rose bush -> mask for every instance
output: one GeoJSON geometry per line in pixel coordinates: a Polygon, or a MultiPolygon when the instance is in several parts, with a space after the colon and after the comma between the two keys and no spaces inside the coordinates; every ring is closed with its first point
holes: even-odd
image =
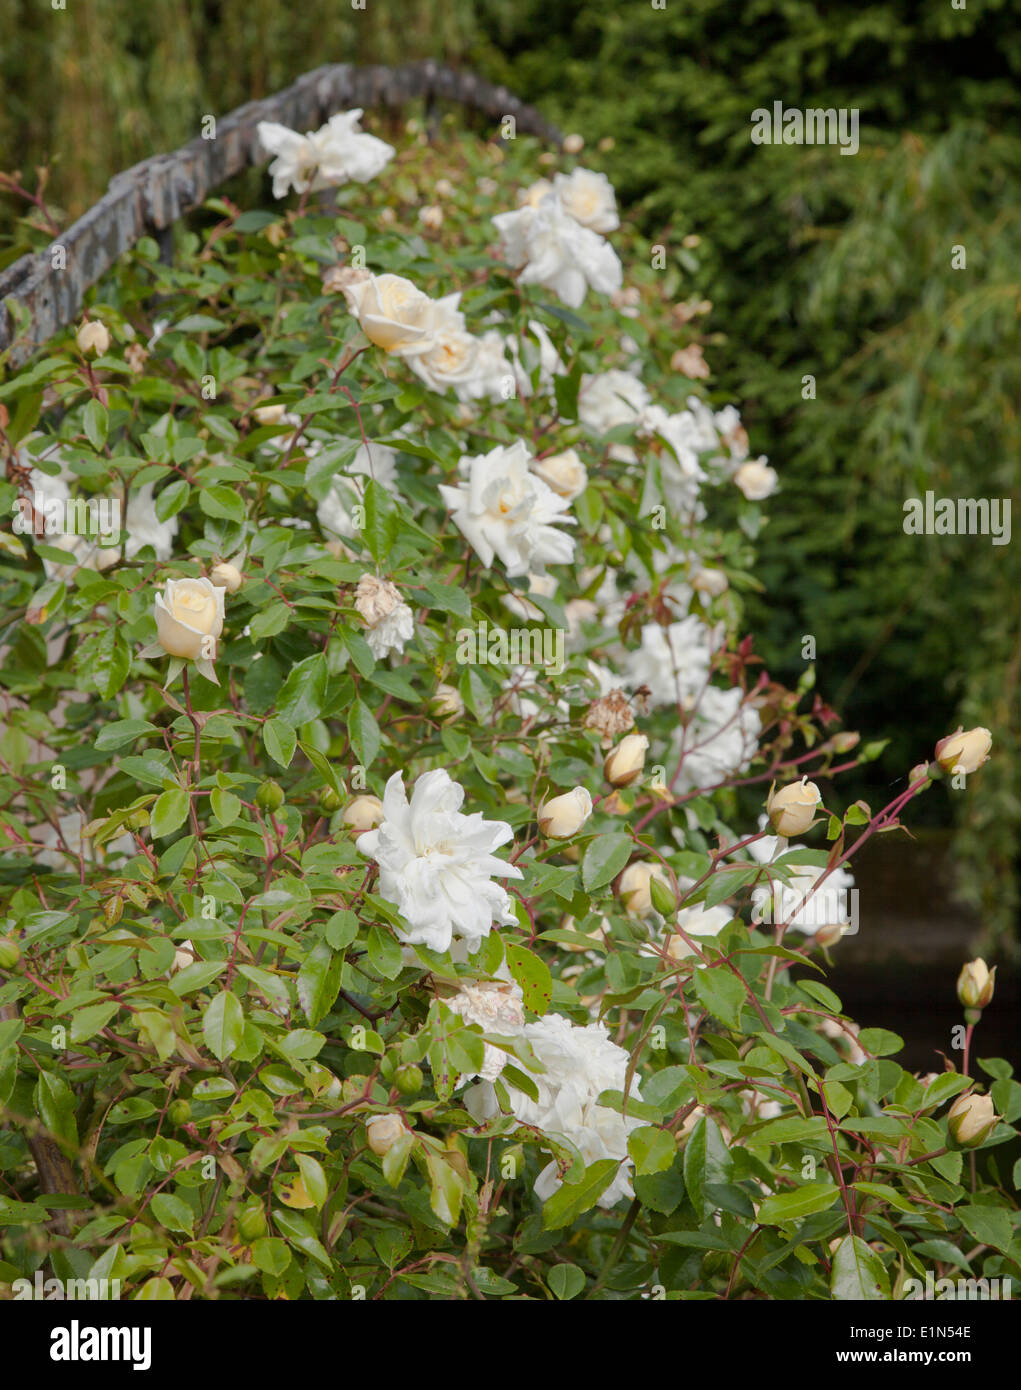
{"type": "Polygon", "coordinates": [[[744,594],[757,589],[753,543],[783,472],[754,457],[734,403],[714,398],[685,343],[680,271],[620,220],[610,185],[586,164],[539,154],[533,143],[377,141],[350,115],[311,135],[268,130],[276,192],[297,200],[256,212],[214,197],[168,267],[145,242],[95,295],[86,318],[0,385],[5,515],[30,495],[119,499],[125,528],[109,550],[67,549],[42,533],[0,533],[2,692],[0,1002],[0,1276],[113,1277],[135,1298],[892,1298],[927,1270],[1021,1276],[1014,1178],[998,1165],[1021,1103],[1008,1063],[974,1054],[982,1007],[995,1007],[993,973],[967,968],[960,1040],[936,1038],[946,1070],[917,1077],[896,1064],[897,1034],[849,1020],[820,969],[851,923],[852,852],[944,777],[977,776],[991,749],[981,729],[875,778],[898,789],[886,806],[842,805],[835,777],[882,754],[836,726],[807,669],[797,691],[770,681],[741,627],[744,594]]]}

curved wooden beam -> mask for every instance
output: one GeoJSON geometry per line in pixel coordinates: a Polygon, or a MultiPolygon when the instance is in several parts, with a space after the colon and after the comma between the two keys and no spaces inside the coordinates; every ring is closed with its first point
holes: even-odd
{"type": "Polygon", "coordinates": [[[163,231],[184,214],[200,206],[212,190],[247,167],[266,161],[255,132],[260,121],[274,121],[301,131],[318,127],[336,111],[351,108],[398,107],[412,100],[449,101],[480,111],[495,120],[513,115],[517,130],[560,146],[561,134],[538,113],[506,90],[475,76],[429,60],[395,67],[336,64],[314,69],[274,96],[247,104],[216,120],[216,139],[199,138],[171,153],[156,155],[113,177],[105,195],[43,252],[23,256],[0,274],[0,354],[9,349],[8,362],[16,366],[79,315],[85,291],[106,273],[119,256],[144,236],[163,231]],[[15,303],[27,310],[31,318],[19,332],[11,308],[15,303]],[[63,268],[54,268],[57,247],[63,248],[63,268]]]}

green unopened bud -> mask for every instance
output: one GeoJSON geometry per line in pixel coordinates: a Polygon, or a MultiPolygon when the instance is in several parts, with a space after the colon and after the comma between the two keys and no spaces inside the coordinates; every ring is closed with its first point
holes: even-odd
{"type": "Polygon", "coordinates": [[[274,780],[266,779],[260,786],[256,794],[256,803],[261,809],[272,813],[279,809],[286,798],[282,788],[274,780]]]}
{"type": "Polygon", "coordinates": [[[664,916],[668,916],[674,913],[677,907],[677,901],[670,885],[657,876],[652,876],[649,882],[649,887],[652,904],[655,909],[664,916]]]}
{"type": "Polygon", "coordinates": [[[343,803],[343,800],[332,787],[326,787],[321,792],[319,798],[319,804],[322,810],[328,814],[332,814],[340,808],[343,803]]]}
{"type": "Polygon", "coordinates": [[[173,1126],[181,1126],[191,1119],[192,1109],[190,1101],[185,1098],[179,1098],[172,1102],[168,1109],[168,1118],[173,1126]]]}
{"type": "Polygon", "coordinates": [[[13,970],[19,963],[21,959],[21,951],[18,943],[13,937],[0,937],[0,968],[7,970],[13,970]]]}
{"type": "Polygon", "coordinates": [[[403,1064],[397,1068],[394,1077],[394,1083],[399,1091],[403,1094],[408,1095],[416,1094],[422,1087],[424,1079],[422,1069],[416,1064],[403,1064]]]}
{"type": "Polygon", "coordinates": [[[244,1241],[249,1242],[262,1237],[266,1234],[268,1227],[265,1211],[261,1202],[258,1197],[252,1197],[242,1208],[237,1218],[238,1233],[244,1241]]]}

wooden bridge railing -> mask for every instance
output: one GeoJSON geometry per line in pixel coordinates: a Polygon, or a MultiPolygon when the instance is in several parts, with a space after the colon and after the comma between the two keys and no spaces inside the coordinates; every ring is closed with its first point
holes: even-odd
{"type": "Polygon", "coordinates": [[[266,161],[256,134],[259,121],[275,121],[303,132],[317,127],[337,111],[350,108],[398,107],[412,100],[449,101],[480,111],[494,120],[513,115],[517,131],[538,136],[559,147],[561,134],[536,111],[505,90],[474,75],[428,61],[393,67],[334,64],[313,70],[273,96],[244,105],[216,121],[215,139],[198,138],[172,153],[156,155],[113,177],[106,194],[44,251],[22,257],[0,274],[0,352],[11,347],[9,362],[17,366],[79,314],[85,292],[141,237],[166,231],[180,216],[199,206],[212,190],[246,167],[266,161]],[[17,332],[9,307],[12,302],[30,310],[29,325],[17,332]],[[54,268],[56,246],[63,247],[63,267],[54,268]]]}

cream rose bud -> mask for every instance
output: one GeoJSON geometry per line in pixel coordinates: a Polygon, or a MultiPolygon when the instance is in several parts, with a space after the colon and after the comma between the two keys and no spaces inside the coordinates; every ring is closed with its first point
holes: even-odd
{"type": "Polygon", "coordinates": [[[460,717],[464,712],[465,706],[459,691],[453,686],[443,683],[439,683],[435,693],[430,702],[430,709],[435,717],[443,719],[460,717]]]}
{"type": "Polygon", "coordinates": [[[286,411],[286,402],[275,402],[270,404],[258,407],[253,412],[256,422],[261,425],[273,425],[279,423],[286,411]]]}
{"type": "Polygon", "coordinates": [[[734,481],[747,500],[759,501],[769,497],[776,489],[778,482],[778,476],[775,470],[767,465],[762,458],[746,462],[734,473],[734,481]]]}
{"type": "Polygon", "coordinates": [[[418,219],[424,228],[433,231],[438,230],[443,226],[444,215],[442,209],[437,205],[428,205],[419,209],[418,219]]]}
{"type": "Polygon", "coordinates": [[[350,286],[349,300],[358,318],[362,330],[371,341],[388,352],[404,355],[428,350],[433,340],[434,302],[407,278],[387,273],[350,286]]]}
{"type": "Polygon", "coordinates": [[[584,147],[584,137],[578,133],[570,133],[563,139],[563,148],[564,152],[570,155],[579,154],[584,147]]]}
{"type": "Polygon", "coordinates": [[[410,1132],[398,1114],[391,1112],[385,1114],[372,1116],[367,1119],[366,1124],[368,1145],[372,1152],[382,1157],[405,1135],[410,1132]]]}
{"type": "Polygon", "coordinates": [[[384,816],[382,801],[374,795],[366,794],[355,797],[344,810],[341,818],[343,824],[359,834],[375,829],[382,821],[384,816]]]}
{"type": "Polygon", "coordinates": [[[983,727],[978,727],[965,732],[960,725],[956,732],[937,743],[934,757],[945,772],[971,774],[988,760],[992,743],[991,731],[983,727]]]}
{"type": "Polygon", "coordinates": [[[817,808],[823,799],[817,786],[803,777],[800,782],[791,783],[777,791],[771,789],[766,804],[766,810],[772,825],[777,834],[786,838],[803,834],[813,822],[817,808]]]}
{"type": "Polygon", "coordinates": [[[639,777],[644,767],[649,741],[645,734],[633,733],[625,736],[608,754],[604,763],[604,776],[614,787],[622,787],[630,785],[639,777]]]}
{"type": "Polygon", "coordinates": [[[438,197],[447,198],[452,197],[454,190],[452,183],[447,178],[439,178],[435,185],[435,192],[438,197]]]}
{"type": "Polygon", "coordinates": [[[216,640],[221,634],[224,623],[224,589],[216,586],[207,578],[166,580],[164,592],[155,596],[155,609],[158,643],[169,655],[191,660],[214,660],[216,655],[216,640]]]}
{"type": "Polygon", "coordinates": [[[221,562],[214,566],[210,573],[210,577],[214,585],[225,589],[231,593],[238,592],[244,581],[244,577],[240,570],[233,564],[229,562],[221,562]]]}
{"type": "Polygon", "coordinates": [[[829,924],[820,927],[815,931],[814,940],[818,946],[828,949],[835,945],[848,930],[847,924],[829,924]]]}
{"type": "Polygon", "coordinates": [[[538,814],[538,823],[542,834],[548,838],[566,839],[575,836],[590,817],[593,810],[592,798],[587,789],[579,786],[544,803],[538,814]]]}
{"type": "Polygon", "coordinates": [[[990,972],[983,959],[979,958],[964,965],[957,981],[957,992],[960,1003],[967,1008],[985,1008],[992,1000],[994,994],[996,967],[990,972]]]}
{"type": "Polygon", "coordinates": [[[519,191],[517,200],[520,205],[536,208],[545,196],[553,191],[553,185],[548,179],[542,178],[533,183],[529,188],[519,191]]]}
{"type": "Polygon", "coordinates": [[[1001,1117],[996,1114],[991,1097],[972,1094],[965,1094],[956,1099],[947,1114],[949,1132],[954,1141],[963,1147],[974,1148],[982,1144],[990,1135],[1001,1117]]]}
{"type": "Polygon", "coordinates": [[[721,595],[729,588],[729,581],[726,575],[722,570],[711,568],[699,568],[691,577],[691,587],[697,591],[716,597],[721,595]]]}
{"type": "Polygon", "coordinates": [[[573,500],[584,492],[588,482],[586,469],[575,449],[570,448],[565,451],[535,460],[532,465],[532,471],[560,496],[568,500],[573,500]]]}
{"type": "Polygon", "coordinates": [[[669,882],[662,868],[657,864],[647,861],[637,861],[627,866],[621,876],[618,889],[620,899],[627,913],[632,916],[645,917],[651,914],[654,909],[651,893],[651,883],[654,877],[669,889],[669,882]]]}
{"type": "Polygon", "coordinates": [[[111,345],[111,336],[105,325],[100,320],[92,320],[82,324],[76,335],[77,346],[84,355],[92,354],[97,356],[105,354],[111,345]]]}

